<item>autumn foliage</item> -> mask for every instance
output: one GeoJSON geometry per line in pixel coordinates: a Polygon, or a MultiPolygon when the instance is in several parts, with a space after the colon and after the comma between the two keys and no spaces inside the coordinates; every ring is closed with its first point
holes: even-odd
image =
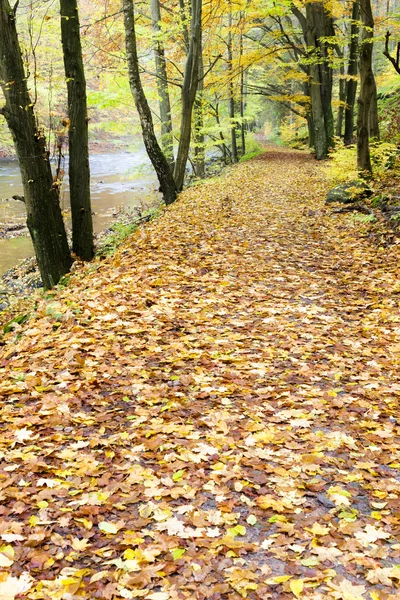
{"type": "Polygon", "coordinates": [[[4,336],[0,359],[2,431],[0,442],[1,545],[0,550],[0,598],[181,600],[188,599],[303,599],[384,600],[398,598],[400,575],[400,445],[398,416],[400,328],[397,247],[386,254],[363,237],[347,215],[329,215],[321,201],[326,185],[319,166],[303,153],[270,151],[260,158],[235,167],[226,177],[189,189],[158,220],[141,228],[115,256],[89,265],[73,274],[71,287],[36,297],[37,305],[29,320],[4,336]]]}

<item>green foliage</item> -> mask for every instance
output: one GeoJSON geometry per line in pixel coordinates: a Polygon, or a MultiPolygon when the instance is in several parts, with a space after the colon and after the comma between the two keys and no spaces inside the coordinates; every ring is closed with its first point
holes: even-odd
{"type": "MultiPolygon", "coordinates": [[[[329,180],[334,184],[358,179],[357,162],[357,153],[355,145],[345,146],[342,140],[337,139],[335,148],[330,155],[330,160],[324,168],[326,174],[329,180]]],[[[384,176],[391,169],[396,167],[396,158],[398,150],[395,144],[386,142],[376,142],[371,144],[371,155],[374,177],[377,178],[384,176]]]]}
{"type": "Polygon", "coordinates": [[[106,256],[112,255],[116,250],[140,225],[143,221],[150,221],[157,217],[160,213],[160,207],[155,208],[151,208],[140,214],[138,218],[134,218],[130,221],[127,222],[126,217],[122,220],[117,222],[110,228],[109,233],[102,238],[99,242],[96,250],[96,254],[106,256]]]}
{"type": "Polygon", "coordinates": [[[29,315],[27,314],[22,314],[17,316],[4,325],[3,329],[4,333],[8,333],[12,331],[15,327],[16,325],[20,325],[25,323],[29,319],[29,315]]]}
{"type": "Polygon", "coordinates": [[[258,150],[256,150],[252,152],[249,152],[244,155],[240,158],[239,162],[242,163],[257,157],[263,154],[264,150],[262,149],[258,150]]]}
{"type": "Polygon", "coordinates": [[[362,214],[356,214],[351,217],[353,221],[361,223],[370,223],[376,221],[376,219],[375,215],[371,214],[366,214],[368,215],[362,214]]]}
{"type": "Polygon", "coordinates": [[[241,157],[239,162],[245,162],[254,158],[264,153],[265,149],[260,142],[257,141],[255,137],[252,135],[246,139],[246,153],[241,157]]]}
{"type": "Polygon", "coordinates": [[[127,237],[133,233],[137,227],[137,223],[133,222],[127,224],[118,222],[114,224],[110,230],[110,232],[100,243],[97,249],[97,254],[107,255],[112,255],[121,243],[125,241],[127,237]]]}

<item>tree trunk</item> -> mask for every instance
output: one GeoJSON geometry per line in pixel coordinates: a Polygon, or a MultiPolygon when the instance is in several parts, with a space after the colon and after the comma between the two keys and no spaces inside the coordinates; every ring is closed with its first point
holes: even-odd
{"type": "Polygon", "coordinates": [[[62,42],[65,72],[68,94],[69,142],[69,170],[70,198],[72,222],[72,244],[73,252],[83,260],[89,261],[94,257],[93,228],[90,194],[90,176],[88,138],[88,125],[86,87],[80,36],[80,27],[77,0],[60,0],[62,42]]]}
{"type": "Polygon", "coordinates": [[[0,0],[0,73],[1,85],[5,99],[5,106],[0,110],[6,120],[13,138],[21,172],[27,216],[27,224],[32,240],[43,284],[48,289],[57,284],[61,277],[68,272],[72,263],[60,207],[58,186],[54,184],[44,133],[38,129],[31,100],[28,91],[16,26],[14,12],[7,0],[0,0]]]}
{"type": "Polygon", "coordinates": [[[144,93],[140,77],[136,43],[136,36],[134,18],[134,9],[133,0],[123,0],[123,5],[126,49],[128,65],[130,87],[140,119],[144,143],[149,157],[156,172],[165,203],[170,204],[174,202],[177,196],[177,191],[174,179],[167,160],[159,145],[155,134],[151,111],[144,93]]]}
{"type": "Polygon", "coordinates": [[[336,125],[336,136],[340,138],[342,137],[343,127],[344,115],[346,96],[346,86],[345,73],[344,62],[340,68],[339,91],[339,106],[336,125]]]}
{"type": "Polygon", "coordinates": [[[307,37],[306,41],[311,60],[310,69],[310,93],[315,135],[315,141],[316,159],[322,159],[326,157],[332,142],[334,126],[332,107],[332,68],[328,61],[331,48],[331,43],[325,39],[334,36],[333,23],[332,18],[326,11],[323,3],[319,2],[306,3],[307,37]]]}
{"type": "Polygon", "coordinates": [[[344,143],[348,145],[354,142],[354,112],[358,81],[357,82],[358,70],[359,29],[360,9],[359,0],[355,0],[353,3],[351,30],[350,34],[351,36],[349,48],[348,76],[346,86],[346,93],[345,122],[344,143]]]}
{"type": "Polygon", "coordinates": [[[162,149],[173,172],[174,166],[173,141],[173,135],[170,98],[168,84],[167,71],[164,46],[161,38],[162,34],[161,27],[161,17],[160,4],[159,0],[150,0],[153,36],[153,44],[154,50],[160,111],[161,125],[161,141],[162,149]]]}
{"type": "Polygon", "coordinates": [[[192,0],[191,5],[191,19],[189,48],[186,61],[183,86],[182,89],[182,108],[180,134],[179,144],[174,174],[177,190],[181,191],[184,183],[185,171],[188,158],[191,137],[192,121],[192,115],[198,84],[198,74],[201,49],[202,13],[202,0],[192,0]]]}
{"type": "MultiPolygon", "coordinates": [[[[244,156],[246,153],[246,135],[245,112],[246,105],[245,102],[245,75],[244,69],[245,68],[241,67],[240,82],[240,99],[241,135],[241,156],[244,156]]],[[[243,47],[243,29],[240,35],[240,58],[242,62],[244,48],[243,47]]],[[[241,14],[241,20],[243,23],[243,14],[241,14]]]]}
{"type": "Polygon", "coordinates": [[[374,76],[373,92],[370,110],[369,117],[369,133],[370,137],[376,140],[380,140],[379,114],[378,111],[377,89],[376,82],[374,76]]]}
{"type": "Polygon", "coordinates": [[[375,88],[375,81],[372,66],[372,59],[373,45],[372,41],[374,33],[374,22],[370,0],[360,0],[360,12],[362,25],[360,40],[360,93],[358,101],[357,140],[357,160],[358,170],[362,173],[372,173],[372,168],[369,143],[369,120],[370,110],[375,88]]]}
{"type": "Polygon", "coordinates": [[[201,52],[199,63],[199,81],[194,108],[194,163],[195,173],[198,178],[205,178],[205,144],[204,127],[203,104],[204,72],[203,57],[201,52]]]}
{"type": "Polygon", "coordinates": [[[236,132],[235,109],[235,100],[233,76],[233,59],[232,36],[232,12],[230,9],[229,14],[227,47],[228,55],[228,91],[229,95],[228,100],[228,107],[230,120],[231,136],[232,160],[234,163],[238,163],[238,154],[236,132]]]}

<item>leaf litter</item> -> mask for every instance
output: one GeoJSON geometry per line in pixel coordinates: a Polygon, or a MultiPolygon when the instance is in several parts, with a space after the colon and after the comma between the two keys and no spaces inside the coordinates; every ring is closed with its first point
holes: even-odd
{"type": "Polygon", "coordinates": [[[356,599],[385,600],[398,598],[400,583],[400,431],[398,418],[400,327],[397,245],[383,252],[364,239],[355,224],[343,215],[330,215],[321,204],[327,185],[318,165],[304,153],[271,150],[260,158],[235,167],[223,177],[189,189],[158,220],[138,230],[114,256],[74,272],[69,288],[59,289],[50,298],[37,296],[36,313],[4,336],[0,360],[2,411],[0,446],[0,599],[132,599],[165,600],[204,599],[356,599]]]}

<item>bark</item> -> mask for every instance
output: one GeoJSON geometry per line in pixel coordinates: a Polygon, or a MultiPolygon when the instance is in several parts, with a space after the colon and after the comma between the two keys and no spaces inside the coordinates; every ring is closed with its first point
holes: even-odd
{"type": "Polygon", "coordinates": [[[228,86],[228,91],[229,95],[228,100],[228,107],[230,120],[231,134],[232,161],[237,164],[238,160],[238,154],[236,132],[235,109],[235,100],[233,76],[233,63],[232,32],[232,13],[230,10],[228,26],[229,27],[227,44],[228,58],[228,77],[229,81],[228,86]]]}
{"type": "Polygon", "coordinates": [[[380,140],[379,114],[378,109],[377,89],[376,82],[374,77],[372,98],[369,116],[369,136],[376,140],[380,140]]]}
{"type": "Polygon", "coordinates": [[[358,168],[361,173],[371,173],[372,171],[369,142],[369,117],[375,89],[375,81],[372,66],[372,61],[373,45],[372,41],[374,33],[374,22],[370,0],[360,0],[360,11],[362,26],[360,40],[360,93],[358,101],[357,140],[357,160],[358,168]]]}
{"type": "MultiPolygon", "coordinates": [[[[244,69],[242,66],[240,77],[240,106],[241,128],[241,155],[244,156],[246,152],[246,134],[245,111],[246,106],[245,97],[245,74],[244,69]]],[[[240,35],[240,58],[242,62],[244,48],[243,47],[243,30],[240,35]]],[[[241,15],[241,19],[243,19],[243,15],[241,15]]]]}
{"type": "Polygon", "coordinates": [[[389,43],[391,35],[390,31],[387,31],[385,41],[385,48],[383,53],[385,56],[391,63],[398,74],[400,74],[400,43],[397,44],[397,47],[396,58],[392,57],[390,51],[389,47],[389,43]]]}
{"type": "Polygon", "coordinates": [[[130,86],[138,114],[140,119],[144,143],[149,157],[156,172],[165,203],[170,204],[174,202],[177,196],[177,190],[174,179],[167,160],[159,145],[155,134],[151,111],[141,83],[137,51],[133,0],[123,0],[124,24],[125,31],[126,51],[127,56],[130,86]]]}
{"type": "Polygon", "coordinates": [[[192,0],[191,5],[191,16],[189,48],[186,61],[183,86],[182,87],[182,108],[179,144],[174,174],[177,190],[181,191],[184,183],[185,171],[188,158],[191,136],[193,108],[199,81],[198,77],[199,61],[201,52],[202,10],[202,0],[192,0]]]}
{"type": "Polygon", "coordinates": [[[360,9],[359,0],[357,0],[353,2],[352,19],[350,37],[348,68],[347,72],[348,76],[346,86],[346,103],[344,119],[345,119],[344,144],[348,145],[354,142],[354,113],[358,81],[358,61],[359,39],[359,29],[360,9]]]}
{"type": "Polygon", "coordinates": [[[1,109],[12,135],[21,172],[27,216],[27,224],[32,240],[43,284],[47,289],[53,287],[69,270],[72,263],[60,207],[58,186],[54,184],[44,133],[38,128],[32,103],[28,91],[16,26],[15,15],[7,0],[0,0],[0,79],[6,105],[1,109]]]}
{"type": "Polygon", "coordinates": [[[82,50],[80,36],[80,27],[77,0],[60,0],[62,42],[65,72],[68,94],[69,140],[69,170],[70,198],[72,222],[72,244],[73,252],[83,260],[90,261],[94,255],[93,230],[90,194],[90,175],[88,137],[88,126],[86,84],[82,55],[82,50]]]}
{"type": "Polygon", "coordinates": [[[339,91],[339,106],[337,119],[336,126],[336,137],[342,137],[344,117],[345,104],[346,96],[346,90],[345,69],[343,63],[340,68],[339,91]]]}
{"type": "Polygon", "coordinates": [[[332,142],[334,126],[332,107],[332,86],[333,82],[332,69],[329,63],[329,56],[331,45],[325,38],[334,36],[332,17],[327,13],[322,2],[306,3],[306,41],[309,54],[312,59],[310,66],[310,94],[314,128],[316,159],[322,159],[326,157],[332,142]]]}
{"type": "Polygon", "coordinates": [[[196,176],[200,178],[205,178],[205,144],[204,127],[203,104],[204,72],[203,57],[201,52],[199,63],[199,81],[194,108],[194,167],[196,176]]]}
{"type": "Polygon", "coordinates": [[[167,71],[165,56],[165,50],[161,38],[162,33],[161,28],[161,17],[160,4],[159,0],[150,0],[151,13],[153,36],[154,42],[153,42],[155,58],[155,62],[157,78],[157,86],[159,99],[161,126],[161,142],[162,148],[172,171],[174,167],[173,138],[171,107],[168,84],[167,71]]]}

